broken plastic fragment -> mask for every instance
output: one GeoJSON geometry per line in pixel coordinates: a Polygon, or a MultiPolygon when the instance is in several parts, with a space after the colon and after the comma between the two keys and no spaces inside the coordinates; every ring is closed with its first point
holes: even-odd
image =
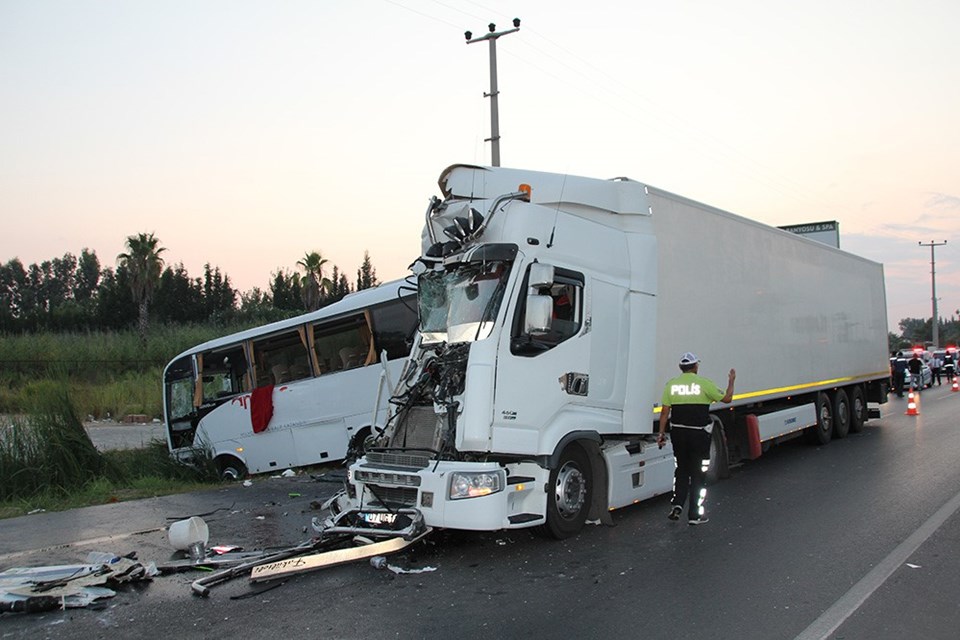
{"type": "Polygon", "coordinates": [[[253,483],[252,482],[252,481],[248,479],[243,481],[242,486],[247,487],[251,487],[253,483]]]}
{"type": "Polygon", "coordinates": [[[86,562],[91,565],[102,564],[111,564],[116,562],[121,558],[112,552],[92,551],[87,555],[86,562]]]}
{"type": "Polygon", "coordinates": [[[281,473],[282,478],[283,477],[292,477],[296,476],[296,471],[295,473],[292,469],[288,469],[281,473]]]}
{"type": "Polygon", "coordinates": [[[437,567],[425,567],[417,569],[406,569],[392,565],[387,565],[387,568],[391,571],[396,574],[415,574],[435,571],[437,567]]]}
{"type": "Polygon", "coordinates": [[[211,551],[218,555],[222,555],[234,551],[238,551],[242,550],[242,547],[235,545],[218,545],[210,547],[210,551],[211,551]]]}

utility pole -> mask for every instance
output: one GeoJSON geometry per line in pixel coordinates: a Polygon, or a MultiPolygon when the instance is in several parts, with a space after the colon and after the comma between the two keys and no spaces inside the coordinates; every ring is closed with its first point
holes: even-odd
{"type": "Polygon", "coordinates": [[[498,108],[497,70],[496,55],[496,40],[502,36],[519,31],[520,19],[514,17],[513,22],[514,28],[500,32],[496,32],[496,26],[493,22],[488,25],[489,32],[483,36],[473,39],[471,31],[466,31],[464,35],[468,44],[485,41],[489,41],[490,73],[490,93],[485,93],[484,97],[491,98],[491,138],[484,140],[492,142],[492,166],[499,167],[500,163],[498,108]]]}
{"type": "Polygon", "coordinates": [[[948,242],[945,240],[941,242],[936,242],[932,241],[928,243],[917,242],[921,246],[929,246],[931,253],[931,277],[932,299],[932,339],[934,347],[939,347],[939,328],[938,309],[936,293],[935,268],[935,247],[944,245],[948,242]]]}

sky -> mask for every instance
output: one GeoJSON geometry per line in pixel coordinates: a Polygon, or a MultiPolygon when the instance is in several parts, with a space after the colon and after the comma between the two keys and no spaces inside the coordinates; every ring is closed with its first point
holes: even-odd
{"type": "Polygon", "coordinates": [[[501,165],[603,178],[625,176],[771,225],[838,220],[842,248],[885,265],[889,327],[896,332],[900,318],[932,316],[931,250],[918,244],[948,241],[936,249],[936,290],[941,318],[960,314],[960,38],[960,4],[954,0],[808,0],[804,3],[762,0],[606,0],[602,2],[461,0],[0,0],[0,262],[18,257],[25,265],[89,249],[111,267],[129,235],[156,233],[168,264],[183,263],[191,276],[201,276],[206,262],[221,269],[239,291],[267,287],[277,269],[293,270],[304,253],[318,251],[353,280],[367,250],[381,280],[402,277],[417,254],[425,210],[443,168],[456,163],[491,164],[489,46],[465,43],[464,30],[482,35],[491,21],[504,31],[519,16],[521,29],[497,41],[501,165]]]}

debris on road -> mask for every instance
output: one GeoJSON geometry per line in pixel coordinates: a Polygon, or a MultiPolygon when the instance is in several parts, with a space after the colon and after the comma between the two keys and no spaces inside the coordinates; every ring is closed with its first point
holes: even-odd
{"type": "Polygon", "coordinates": [[[305,556],[299,555],[252,567],[250,577],[251,582],[271,580],[323,568],[331,567],[356,561],[397,552],[420,540],[431,532],[432,528],[426,528],[418,535],[409,539],[398,537],[360,546],[337,549],[305,556]]]}
{"type": "Polygon", "coordinates": [[[145,565],[132,558],[107,554],[116,559],[108,563],[94,563],[86,564],[12,568],[0,573],[0,612],[39,612],[60,609],[85,607],[98,600],[113,597],[116,593],[112,588],[127,583],[151,580],[158,572],[153,562],[145,565]]]}

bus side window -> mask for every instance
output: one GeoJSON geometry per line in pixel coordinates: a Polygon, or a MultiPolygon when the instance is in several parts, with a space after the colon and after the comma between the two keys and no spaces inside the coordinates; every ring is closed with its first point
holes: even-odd
{"type": "Polygon", "coordinates": [[[202,354],[203,368],[202,377],[203,401],[207,402],[235,395],[243,392],[243,380],[247,368],[246,357],[240,344],[207,352],[202,354]]]}
{"type": "Polygon", "coordinates": [[[352,317],[322,325],[318,324],[313,327],[314,333],[314,347],[322,373],[344,370],[363,365],[369,348],[369,338],[364,339],[365,334],[369,336],[366,326],[366,321],[363,315],[357,315],[352,317]]]}
{"type": "Polygon", "coordinates": [[[258,387],[267,384],[282,384],[311,377],[308,353],[299,332],[294,329],[253,342],[258,355],[257,377],[258,387]]]}

